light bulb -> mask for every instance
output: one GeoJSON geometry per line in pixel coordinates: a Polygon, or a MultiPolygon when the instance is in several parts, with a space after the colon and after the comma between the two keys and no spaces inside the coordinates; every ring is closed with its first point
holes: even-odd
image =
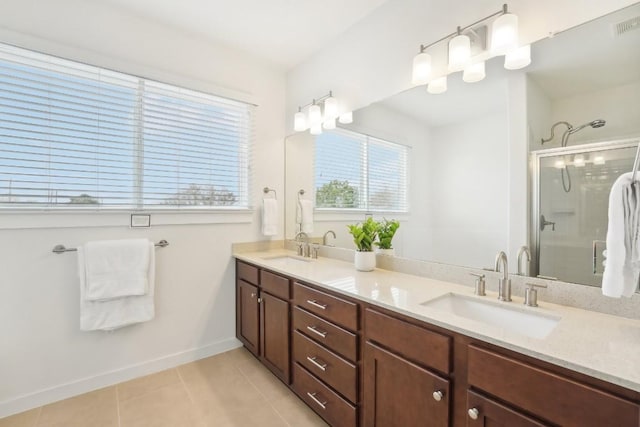
{"type": "Polygon", "coordinates": [[[316,104],[314,104],[309,107],[309,125],[312,126],[317,124],[319,125],[322,121],[322,115],[320,106],[316,104]]]}
{"type": "Polygon", "coordinates": [[[447,76],[443,76],[435,79],[429,82],[427,89],[428,93],[433,94],[440,94],[446,92],[447,88],[447,76]]]}
{"type": "Polygon", "coordinates": [[[575,155],[573,163],[574,167],[584,167],[585,165],[585,159],[583,155],[579,154],[577,155],[575,155]]]}
{"type": "Polygon", "coordinates": [[[480,81],[484,79],[486,75],[485,70],[485,61],[482,61],[468,65],[464,70],[463,75],[463,81],[468,83],[472,83],[480,81]]]}
{"type": "Polygon", "coordinates": [[[470,60],[471,50],[470,37],[460,34],[449,41],[449,52],[448,59],[449,57],[448,67],[449,71],[454,72],[462,70],[467,66],[470,60]]]}
{"type": "Polygon", "coordinates": [[[342,113],[339,117],[339,123],[344,124],[351,124],[353,121],[353,112],[351,111],[347,111],[349,112],[342,113]]]}
{"type": "Polygon", "coordinates": [[[307,127],[305,115],[302,111],[299,111],[295,114],[294,119],[294,129],[297,133],[298,132],[306,130],[307,127]]]}
{"type": "Polygon", "coordinates": [[[502,55],[517,48],[518,44],[518,18],[515,14],[505,13],[492,22],[491,54],[496,55],[502,55]]]}
{"type": "Polygon", "coordinates": [[[601,155],[596,155],[593,160],[593,164],[596,165],[603,165],[606,163],[604,157],[601,155]]]}
{"type": "Polygon", "coordinates": [[[431,56],[426,53],[420,53],[413,58],[412,84],[416,85],[423,85],[428,83],[430,77],[431,71],[431,56]]]}
{"type": "Polygon", "coordinates": [[[530,45],[526,45],[506,53],[504,67],[509,70],[515,70],[520,69],[525,67],[531,63],[531,49],[530,45]]]}
{"type": "Polygon", "coordinates": [[[334,118],[330,118],[332,119],[326,119],[323,123],[323,128],[327,130],[331,130],[336,128],[336,119],[334,118]]]}
{"type": "Polygon", "coordinates": [[[310,133],[313,135],[320,135],[322,132],[322,127],[321,123],[317,123],[310,126],[310,133]]]}
{"type": "Polygon", "coordinates": [[[338,100],[330,95],[324,102],[324,116],[325,120],[329,119],[333,119],[338,116],[338,100]]]}
{"type": "Polygon", "coordinates": [[[558,169],[563,169],[565,167],[565,163],[564,160],[556,160],[554,164],[554,167],[558,169]]]}

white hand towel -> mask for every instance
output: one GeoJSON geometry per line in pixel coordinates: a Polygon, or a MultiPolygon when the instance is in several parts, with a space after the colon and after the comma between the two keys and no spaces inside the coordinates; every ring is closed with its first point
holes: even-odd
{"type": "Polygon", "coordinates": [[[297,217],[297,222],[300,226],[300,232],[310,233],[314,231],[313,224],[313,204],[311,200],[303,199],[299,199],[298,201],[296,217],[297,217]]]}
{"type": "Polygon", "coordinates": [[[86,271],[83,247],[78,247],[78,270],[80,281],[80,327],[82,331],[101,330],[109,331],[132,324],[147,321],[153,319],[155,315],[154,301],[155,285],[155,250],[153,242],[147,242],[149,260],[147,276],[147,291],[146,295],[124,297],[98,301],[92,301],[86,300],[86,271]]]}
{"type": "Polygon", "coordinates": [[[603,275],[602,288],[603,295],[611,297],[631,296],[637,285],[638,276],[634,274],[631,261],[631,255],[626,248],[626,234],[630,232],[629,228],[629,219],[625,219],[625,210],[629,209],[628,204],[624,199],[629,193],[626,188],[630,184],[631,173],[625,173],[618,178],[613,185],[610,194],[608,212],[608,228],[606,240],[607,248],[607,259],[603,275]]]}
{"type": "Polygon", "coordinates": [[[86,273],[86,280],[85,299],[90,301],[105,300],[134,295],[144,295],[147,291],[148,283],[147,279],[149,267],[149,252],[148,247],[149,241],[145,239],[130,239],[126,240],[113,240],[88,242],[83,246],[86,273]]]}
{"type": "Polygon", "coordinates": [[[262,221],[262,234],[265,236],[273,236],[277,234],[278,216],[278,208],[277,199],[273,198],[263,198],[262,221]]]}

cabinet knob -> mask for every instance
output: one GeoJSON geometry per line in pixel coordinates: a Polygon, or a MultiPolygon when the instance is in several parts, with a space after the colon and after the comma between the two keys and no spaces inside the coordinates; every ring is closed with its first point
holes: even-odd
{"type": "Polygon", "coordinates": [[[438,390],[436,391],[434,391],[432,395],[434,400],[439,402],[440,401],[441,401],[444,396],[444,394],[442,391],[438,390]]]}
{"type": "Polygon", "coordinates": [[[257,293],[251,293],[251,298],[255,298],[256,294],[257,293]]]}
{"type": "Polygon", "coordinates": [[[479,412],[477,408],[472,408],[468,410],[468,414],[469,416],[472,420],[477,420],[479,416],[479,412]]]}

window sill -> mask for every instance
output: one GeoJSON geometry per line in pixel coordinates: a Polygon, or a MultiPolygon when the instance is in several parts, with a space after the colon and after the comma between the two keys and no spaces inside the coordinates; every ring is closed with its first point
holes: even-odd
{"type": "Polygon", "coordinates": [[[129,210],[97,211],[87,209],[79,211],[74,210],[56,211],[41,209],[25,209],[21,210],[0,210],[0,229],[66,228],[130,226],[131,214],[142,214],[151,216],[151,227],[162,225],[222,224],[237,223],[252,223],[254,210],[249,209],[220,210],[207,212],[200,210],[167,210],[157,211],[129,210]]]}
{"type": "Polygon", "coordinates": [[[375,218],[379,218],[396,219],[400,221],[405,221],[410,219],[410,213],[406,212],[393,212],[387,211],[383,212],[379,211],[349,210],[329,209],[314,209],[314,221],[322,222],[341,221],[349,221],[358,222],[364,220],[366,216],[372,216],[375,218]]]}

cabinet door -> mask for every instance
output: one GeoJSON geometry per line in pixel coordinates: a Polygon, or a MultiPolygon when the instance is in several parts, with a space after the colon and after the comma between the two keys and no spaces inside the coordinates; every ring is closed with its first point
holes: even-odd
{"type": "Polygon", "coordinates": [[[236,300],[237,306],[236,308],[237,312],[237,338],[242,341],[248,350],[258,356],[259,352],[259,317],[258,288],[241,280],[237,280],[237,287],[236,300]]]}
{"type": "Polygon", "coordinates": [[[482,396],[472,391],[468,391],[467,396],[468,401],[467,406],[468,410],[467,427],[547,427],[547,425],[534,420],[520,413],[482,396]]]}
{"type": "Polygon", "coordinates": [[[261,321],[262,325],[261,338],[261,356],[266,366],[268,367],[287,384],[290,384],[290,324],[289,303],[280,299],[263,292],[261,295],[261,321]]]}
{"type": "Polygon", "coordinates": [[[434,374],[421,367],[375,345],[367,341],[364,351],[364,426],[387,427],[401,426],[406,427],[418,426],[423,427],[445,427],[449,425],[449,381],[434,374]],[[441,392],[434,398],[434,392],[441,392]]]}

